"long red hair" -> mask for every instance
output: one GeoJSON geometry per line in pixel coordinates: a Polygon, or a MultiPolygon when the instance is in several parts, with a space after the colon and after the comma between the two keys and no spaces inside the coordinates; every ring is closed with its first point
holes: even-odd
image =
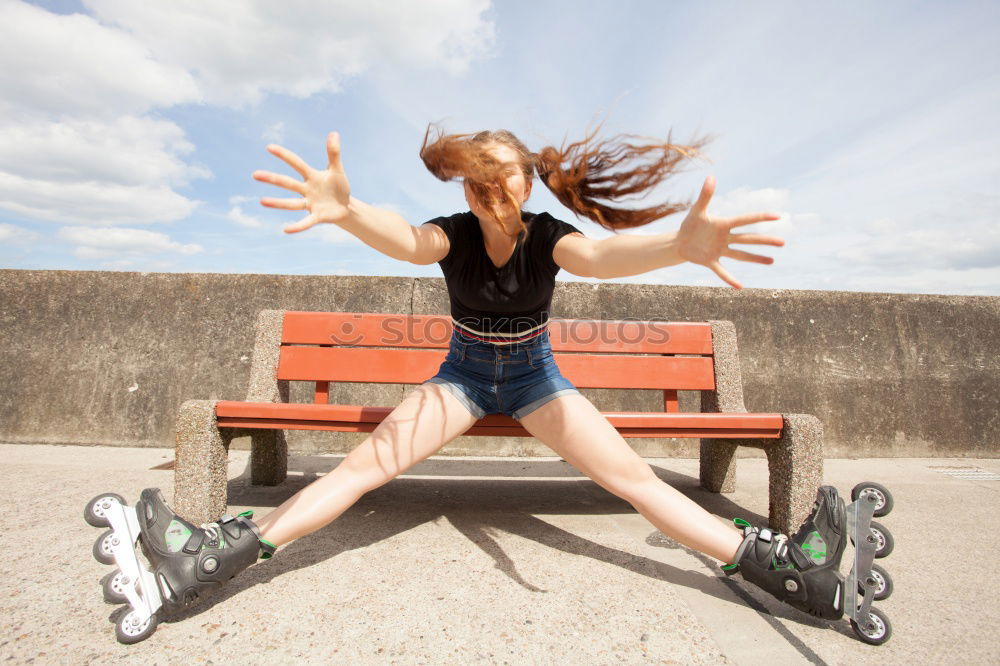
{"type": "Polygon", "coordinates": [[[465,178],[478,199],[492,209],[503,199],[516,205],[514,197],[507,189],[505,167],[486,150],[493,144],[507,145],[519,154],[525,179],[529,182],[536,174],[561,203],[579,216],[587,218],[610,230],[638,227],[688,208],[688,203],[667,202],[646,208],[629,209],[608,204],[630,196],[642,196],[679,171],[681,162],[700,156],[700,149],[710,141],[710,137],[695,140],[689,145],[671,144],[669,133],[666,142],[629,135],[619,135],[607,140],[598,140],[599,125],[582,140],[557,148],[548,145],[534,154],[512,133],[506,130],[484,131],[472,134],[446,134],[438,127],[434,136],[429,125],[419,154],[430,172],[442,181],[465,178]]]}

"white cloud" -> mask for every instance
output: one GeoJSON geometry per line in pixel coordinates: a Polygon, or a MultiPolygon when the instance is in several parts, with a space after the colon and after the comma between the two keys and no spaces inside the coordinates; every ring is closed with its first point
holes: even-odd
{"type": "MultiPolygon", "coordinates": [[[[265,226],[263,222],[255,217],[247,214],[243,211],[241,206],[235,204],[226,215],[226,218],[237,225],[249,228],[261,228],[265,226]]],[[[233,197],[233,199],[242,199],[242,197],[233,197]]]]}
{"type": "MultiPolygon", "coordinates": [[[[198,204],[174,190],[211,175],[207,169],[187,161],[194,148],[176,124],[140,114],[189,102],[233,107],[253,103],[274,92],[300,97],[338,90],[343,80],[367,69],[381,66],[427,67],[459,72],[488,52],[493,40],[492,26],[483,16],[489,1],[435,0],[423,3],[292,2],[279,6],[264,0],[242,3],[236,12],[228,2],[139,3],[102,0],[83,2],[91,14],[60,15],[17,0],[0,1],[0,198],[0,209],[41,219],[84,224],[138,224],[174,220],[188,216],[198,204]]],[[[285,132],[283,120],[267,128],[264,135],[279,141],[285,132]]],[[[230,211],[230,220],[251,227],[255,219],[239,211],[230,211]]]]}
{"type": "Polygon", "coordinates": [[[211,172],[203,167],[184,163],[179,156],[191,153],[194,147],[186,138],[183,130],[172,122],[145,117],[123,116],[111,119],[77,119],[60,121],[34,120],[0,127],[0,171],[31,180],[44,180],[51,183],[82,181],[127,185],[147,185],[168,184],[176,186],[188,185],[192,179],[211,177],[211,172]]]}
{"type": "Polygon", "coordinates": [[[198,101],[199,93],[193,77],[180,66],[155,60],[142,42],[124,32],[101,25],[94,18],[82,14],[58,15],[22,2],[7,1],[0,3],[0,107],[0,116],[9,116],[15,113],[50,113],[61,117],[82,114],[102,116],[144,112],[154,107],[198,101]]]}
{"type": "Polygon", "coordinates": [[[793,214],[789,212],[790,202],[790,191],[784,188],[766,188],[754,189],[747,187],[740,187],[720,195],[714,195],[708,206],[708,212],[711,217],[735,217],[758,212],[769,212],[781,215],[781,219],[740,226],[733,229],[733,233],[756,233],[777,236],[783,238],[795,235],[802,224],[816,221],[818,217],[812,213],[793,214]]]}
{"type": "Polygon", "coordinates": [[[73,254],[82,259],[104,259],[113,257],[120,261],[126,261],[128,257],[149,255],[155,257],[167,253],[190,255],[202,252],[203,248],[196,244],[183,244],[173,241],[165,234],[142,229],[114,228],[63,227],[58,231],[57,238],[76,245],[73,254]]]}
{"type": "Polygon", "coordinates": [[[0,208],[23,215],[47,220],[79,223],[128,224],[171,221],[188,217],[198,204],[172,191],[169,187],[152,185],[134,186],[88,181],[69,183],[58,183],[42,180],[32,180],[6,173],[0,173],[0,208]]]}
{"type": "Polygon", "coordinates": [[[273,143],[280,143],[284,141],[285,133],[285,124],[282,120],[265,128],[260,137],[264,140],[273,143]]]}
{"type": "Polygon", "coordinates": [[[39,238],[39,234],[18,226],[10,224],[0,223],[0,243],[7,245],[25,245],[31,243],[39,238]]]}
{"type": "Polygon", "coordinates": [[[241,3],[237,12],[230,3],[199,0],[178,0],[168,3],[138,3],[127,0],[85,0],[84,4],[100,20],[128,32],[150,50],[156,61],[180,68],[196,77],[202,98],[214,105],[235,106],[257,103],[268,93],[280,93],[302,98],[321,92],[337,92],[344,80],[370,68],[388,65],[443,68],[454,75],[465,71],[472,60],[488,54],[494,41],[493,25],[482,17],[490,5],[488,0],[426,0],[422,2],[377,2],[289,0],[280,4],[262,0],[241,3]]]}
{"type": "Polygon", "coordinates": [[[870,235],[862,242],[839,250],[836,256],[857,264],[868,264],[894,270],[904,269],[989,268],[1000,267],[1000,232],[995,227],[978,230],[974,234],[967,230],[961,231],[944,225],[934,228],[906,228],[906,224],[882,220],[876,227],[880,233],[870,235]]]}

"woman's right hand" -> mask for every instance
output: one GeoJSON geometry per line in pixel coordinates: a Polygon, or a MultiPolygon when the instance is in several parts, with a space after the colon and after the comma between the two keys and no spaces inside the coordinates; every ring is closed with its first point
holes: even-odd
{"type": "Polygon", "coordinates": [[[301,220],[284,228],[285,233],[295,233],[309,228],[319,223],[338,223],[349,217],[350,187],[340,157],[340,138],[338,132],[332,132],[327,136],[328,168],[321,171],[311,167],[295,153],[275,144],[268,145],[267,150],[287,163],[302,176],[303,182],[281,174],[264,171],[255,171],[252,175],[255,180],[285,188],[301,196],[294,198],[282,199],[274,198],[262,198],[260,202],[264,206],[289,210],[308,210],[310,214],[301,220]]]}

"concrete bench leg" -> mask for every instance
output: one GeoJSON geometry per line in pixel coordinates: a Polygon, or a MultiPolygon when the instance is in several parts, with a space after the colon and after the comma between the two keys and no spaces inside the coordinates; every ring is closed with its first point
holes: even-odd
{"type": "Polygon", "coordinates": [[[812,509],[817,489],[822,484],[823,470],[822,441],[822,425],[815,416],[800,414],[784,415],[783,437],[763,446],[768,459],[769,475],[769,526],[790,535],[796,531],[812,509]]]}
{"type": "Polygon", "coordinates": [[[701,439],[700,450],[700,486],[712,492],[730,493],[735,491],[736,465],[736,453],[738,446],[738,442],[725,439],[701,439]]]}
{"type": "Polygon", "coordinates": [[[764,449],[768,459],[769,477],[769,527],[790,534],[797,530],[812,508],[817,488],[821,485],[823,472],[822,439],[822,425],[815,416],[800,414],[783,415],[783,436],[776,440],[752,439],[701,439],[700,478],[701,486],[713,492],[731,492],[735,491],[736,451],[739,445],[764,449]]]}
{"type": "Polygon", "coordinates": [[[216,424],[215,407],[216,401],[190,400],[183,403],[179,411],[176,428],[175,472],[173,509],[186,519],[197,524],[216,520],[226,512],[228,473],[227,455],[233,432],[229,429],[219,429],[216,424]]]}
{"type": "Polygon", "coordinates": [[[258,429],[251,432],[251,485],[277,486],[286,480],[287,474],[287,445],[284,430],[262,430],[258,429]]]}

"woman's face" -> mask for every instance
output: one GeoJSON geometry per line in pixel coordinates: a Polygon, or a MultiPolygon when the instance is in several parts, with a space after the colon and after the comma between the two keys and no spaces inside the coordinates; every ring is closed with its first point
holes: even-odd
{"type": "MultiPolygon", "coordinates": [[[[532,181],[526,178],[522,169],[520,157],[516,150],[504,144],[492,144],[486,150],[508,168],[509,173],[506,178],[506,186],[516,200],[518,205],[516,209],[499,192],[497,211],[501,218],[500,223],[520,219],[520,210],[524,203],[530,195],[532,181]]],[[[480,219],[487,219],[496,220],[496,217],[488,205],[479,201],[466,179],[464,183],[465,196],[472,212],[480,219]]]]}

